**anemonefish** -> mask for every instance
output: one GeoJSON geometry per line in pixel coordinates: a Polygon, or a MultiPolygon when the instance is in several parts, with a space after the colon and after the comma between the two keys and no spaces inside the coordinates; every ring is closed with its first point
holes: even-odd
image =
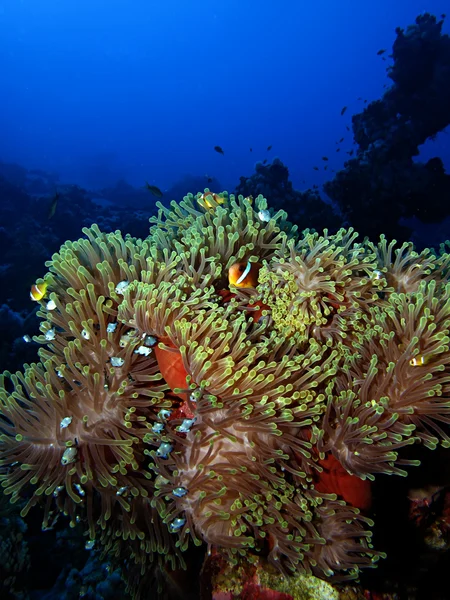
{"type": "Polygon", "coordinates": [[[212,209],[215,205],[219,205],[224,204],[225,198],[216,193],[210,192],[206,192],[198,197],[197,201],[203,208],[208,209],[212,209]]]}
{"type": "Polygon", "coordinates": [[[38,301],[42,300],[45,296],[47,292],[47,289],[48,285],[45,281],[41,283],[36,283],[31,286],[30,294],[30,298],[34,301],[38,301]]]}
{"type": "Polygon", "coordinates": [[[248,262],[241,262],[233,264],[229,269],[228,276],[229,284],[238,288],[253,288],[257,286],[258,282],[258,276],[261,265],[260,263],[247,261],[248,262]]]}
{"type": "Polygon", "coordinates": [[[410,365],[415,367],[418,366],[423,366],[427,365],[430,361],[432,357],[433,356],[429,354],[427,355],[419,355],[411,359],[409,362],[410,365]]]}

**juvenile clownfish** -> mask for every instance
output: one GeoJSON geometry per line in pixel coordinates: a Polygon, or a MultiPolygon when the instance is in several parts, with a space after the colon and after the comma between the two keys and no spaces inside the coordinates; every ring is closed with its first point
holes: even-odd
{"type": "Polygon", "coordinates": [[[432,357],[431,355],[418,355],[410,360],[409,363],[410,365],[415,367],[418,366],[423,366],[427,365],[430,361],[432,357]]]}
{"type": "Polygon", "coordinates": [[[231,285],[238,288],[253,288],[257,286],[258,282],[258,274],[262,264],[248,261],[246,262],[241,262],[233,264],[229,269],[228,276],[230,286],[231,285]]]}
{"type": "Polygon", "coordinates": [[[47,289],[48,285],[45,281],[41,283],[36,283],[31,286],[30,294],[30,298],[34,301],[38,301],[42,300],[45,296],[47,292],[47,289]]]}
{"type": "Polygon", "coordinates": [[[214,208],[215,204],[211,201],[213,200],[218,205],[224,204],[225,198],[216,193],[210,192],[205,192],[196,200],[203,208],[210,209],[214,208]]]}

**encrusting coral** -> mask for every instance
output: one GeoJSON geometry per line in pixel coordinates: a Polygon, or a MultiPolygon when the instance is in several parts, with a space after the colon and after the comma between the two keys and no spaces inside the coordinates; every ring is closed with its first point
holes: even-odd
{"type": "Polygon", "coordinates": [[[448,445],[450,366],[449,350],[450,296],[447,254],[415,253],[411,245],[359,242],[353,231],[298,234],[284,212],[270,213],[265,200],[214,194],[208,191],[161,208],[145,241],[101,231],[95,225],[84,230],[85,238],[64,244],[47,264],[48,295],[41,300],[40,363],[25,365],[23,373],[3,374],[0,392],[0,479],[12,502],[27,497],[23,515],[36,503],[44,505],[44,528],[60,512],[85,525],[88,544],[97,541],[116,556],[135,560],[143,574],[167,563],[167,568],[184,567],[183,553],[192,542],[216,550],[233,563],[263,555],[283,573],[303,572],[340,579],[357,577],[360,568],[373,566],[383,554],[371,547],[371,520],[360,511],[370,505],[370,480],[378,473],[406,475],[405,467],[417,462],[402,456],[401,448],[415,443],[448,445]]]}

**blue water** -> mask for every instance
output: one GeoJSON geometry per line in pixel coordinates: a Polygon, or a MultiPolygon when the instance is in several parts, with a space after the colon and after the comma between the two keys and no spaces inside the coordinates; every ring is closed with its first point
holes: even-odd
{"type": "MultiPolygon", "coordinates": [[[[389,62],[376,54],[382,48],[391,49],[397,26],[405,27],[426,10],[438,16],[449,8],[446,1],[405,0],[368,2],[322,0],[317,2],[226,0],[219,1],[85,0],[4,0],[0,2],[0,67],[1,71],[0,160],[58,172],[64,180],[94,188],[113,184],[120,176],[139,186],[146,180],[168,190],[183,174],[215,176],[225,188],[233,189],[242,173],[252,173],[255,161],[278,156],[289,166],[294,187],[302,189],[323,183],[328,177],[311,169],[323,155],[330,155],[330,169],[340,169],[352,144],[352,135],[344,127],[350,124],[351,115],[364,109],[364,101],[380,97],[390,83],[385,70],[389,62]],[[343,151],[337,155],[335,142],[344,136],[343,151]],[[226,154],[220,156],[212,148],[219,144],[226,154]],[[340,116],[342,106],[349,106],[346,115],[340,116]]],[[[450,166],[450,138],[442,134],[424,156],[438,154],[450,166]]]]}

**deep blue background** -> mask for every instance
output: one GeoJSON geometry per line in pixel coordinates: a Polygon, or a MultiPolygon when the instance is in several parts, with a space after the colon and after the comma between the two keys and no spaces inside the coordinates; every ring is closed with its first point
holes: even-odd
{"type": "MultiPolygon", "coordinates": [[[[120,176],[137,186],[147,180],[165,190],[185,174],[216,176],[225,188],[234,189],[241,174],[251,175],[256,161],[278,156],[289,166],[294,186],[300,189],[323,183],[332,169],[341,169],[352,145],[352,134],[345,130],[353,114],[364,109],[363,101],[380,97],[389,81],[385,70],[390,61],[376,54],[383,47],[389,55],[397,26],[407,27],[420,12],[429,11],[438,17],[450,7],[447,0],[308,1],[228,0],[0,0],[0,161],[17,162],[26,167],[59,171],[63,180],[93,188],[113,184],[120,176]],[[328,174],[311,169],[325,155],[330,157],[328,174]],[[342,151],[337,155],[335,142],[345,136],[342,151]],[[215,144],[223,147],[225,156],[213,152],[215,144]],[[344,104],[349,107],[343,118],[339,114],[344,104]]],[[[450,136],[444,132],[424,149],[421,158],[439,155],[450,167],[450,136]]],[[[442,31],[449,32],[448,19],[442,31]]]]}

